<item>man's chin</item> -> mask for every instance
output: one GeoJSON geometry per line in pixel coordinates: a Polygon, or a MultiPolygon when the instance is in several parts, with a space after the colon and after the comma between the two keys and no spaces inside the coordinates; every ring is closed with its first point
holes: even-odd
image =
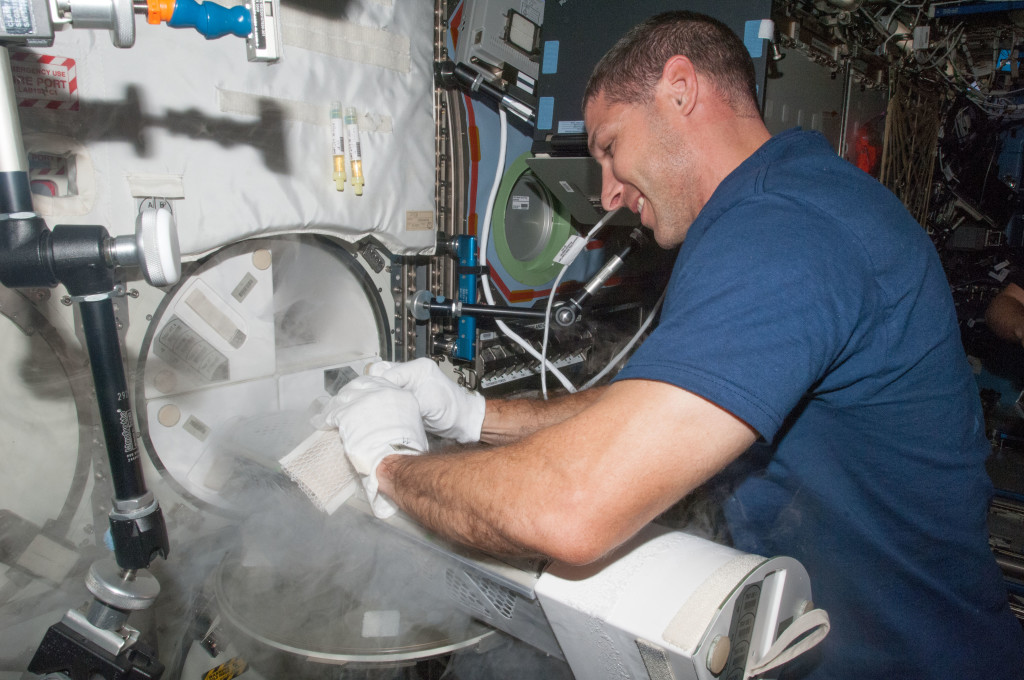
{"type": "Polygon", "coordinates": [[[681,230],[674,230],[666,233],[664,230],[659,230],[656,225],[650,228],[646,225],[642,225],[651,230],[654,241],[663,249],[669,250],[679,245],[684,241],[689,225],[685,228],[681,230]]]}

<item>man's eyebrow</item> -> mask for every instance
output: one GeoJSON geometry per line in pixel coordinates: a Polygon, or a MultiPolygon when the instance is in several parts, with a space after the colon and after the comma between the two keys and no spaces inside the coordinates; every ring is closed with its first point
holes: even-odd
{"type": "Polygon", "coordinates": [[[597,126],[599,127],[592,131],[588,135],[588,149],[591,153],[592,156],[595,150],[596,150],[597,138],[601,129],[601,126],[597,126]]]}

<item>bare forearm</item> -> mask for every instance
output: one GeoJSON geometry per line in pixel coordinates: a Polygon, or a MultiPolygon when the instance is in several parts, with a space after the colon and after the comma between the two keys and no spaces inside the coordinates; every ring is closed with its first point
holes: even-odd
{"type": "Polygon", "coordinates": [[[425,526],[446,539],[474,547],[496,555],[517,556],[532,556],[536,553],[512,539],[506,529],[511,518],[501,518],[507,510],[493,493],[484,491],[492,487],[486,484],[488,457],[505,454],[500,448],[483,451],[464,451],[416,456],[390,456],[383,461],[377,471],[381,490],[398,502],[401,507],[425,526]]]}
{"type": "Polygon", "coordinates": [[[569,394],[545,401],[533,399],[488,399],[481,434],[481,441],[491,444],[505,444],[517,441],[533,433],[564,421],[576,415],[596,401],[606,388],[599,387],[573,394],[569,394]]]}
{"type": "Polygon", "coordinates": [[[693,394],[667,384],[649,381],[628,380],[613,384],[579,414],[509,445],[446,453],[386,457],[376,471],[381,490],[413,518],[445,538],[499,555],[543,555],[568,564],[585,564],[600,558],[749,447],[757,433],[730,413],[693,394]]]}
{"type": "Polygon", "coordinates": [[[431,530],[447,539],[472,546],[494,554],[514,556],[535,556],[543,553],[527,537],[536,533],[523,523],[529,521],[514,500],[529,497],[531,490],[525,475],[512,473],[516,465],[541,441],[545,447],[558,445],[557,436],[545,435],[542,440],[529,440],[531,435],[569,420],[597,401],[607,388],[602,387],[545,401],[530,399],[487,400],[481,442],[498,446],[417,456],[390,456],[382,462],[377,471],[380,490],[398,503],[401,508],[431,530]]]}

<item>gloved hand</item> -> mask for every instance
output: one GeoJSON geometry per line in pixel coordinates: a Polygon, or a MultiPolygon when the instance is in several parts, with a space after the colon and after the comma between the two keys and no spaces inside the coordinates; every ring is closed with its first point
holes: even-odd
{"type": "Polygon", "coordinates": [[[397,511],[397,506],[389,499],[378,493],[377,467],[385,457],[394,453],[415,455],[427,451],[427,441],[417,401],[411,392],[400,388],[390,381],[377,377],[364,376],[353,379],[332,398],[322,413],[324,426],[338,430],[348,458],[361,478],[364,490],[375,515],[384,519],[397,511]]]}
{"type": "Polygon", "coordinates": [[[445,375],[431,359],[422,358],[403,363],[379,362],[369,365],[368,375],[382,377],[414,394],[427,431],[463,443],[475,442],[480,440],[486,400],[482,395],[462,387],[445,375]]]}

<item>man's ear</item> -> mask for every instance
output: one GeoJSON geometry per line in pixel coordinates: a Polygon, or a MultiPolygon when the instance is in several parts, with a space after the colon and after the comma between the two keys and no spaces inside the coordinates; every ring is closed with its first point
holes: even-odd
{"type": "Polygon", "coordinates": [[[688,56],[676,55],[667,60],[663,68],[662,76],[658,83],[659,91],[665,96],[669,98],[672,105],[677,108],[684,114],[688,114],[694,107],[699,93],[699,85],[696,70],[688,56]]]}

